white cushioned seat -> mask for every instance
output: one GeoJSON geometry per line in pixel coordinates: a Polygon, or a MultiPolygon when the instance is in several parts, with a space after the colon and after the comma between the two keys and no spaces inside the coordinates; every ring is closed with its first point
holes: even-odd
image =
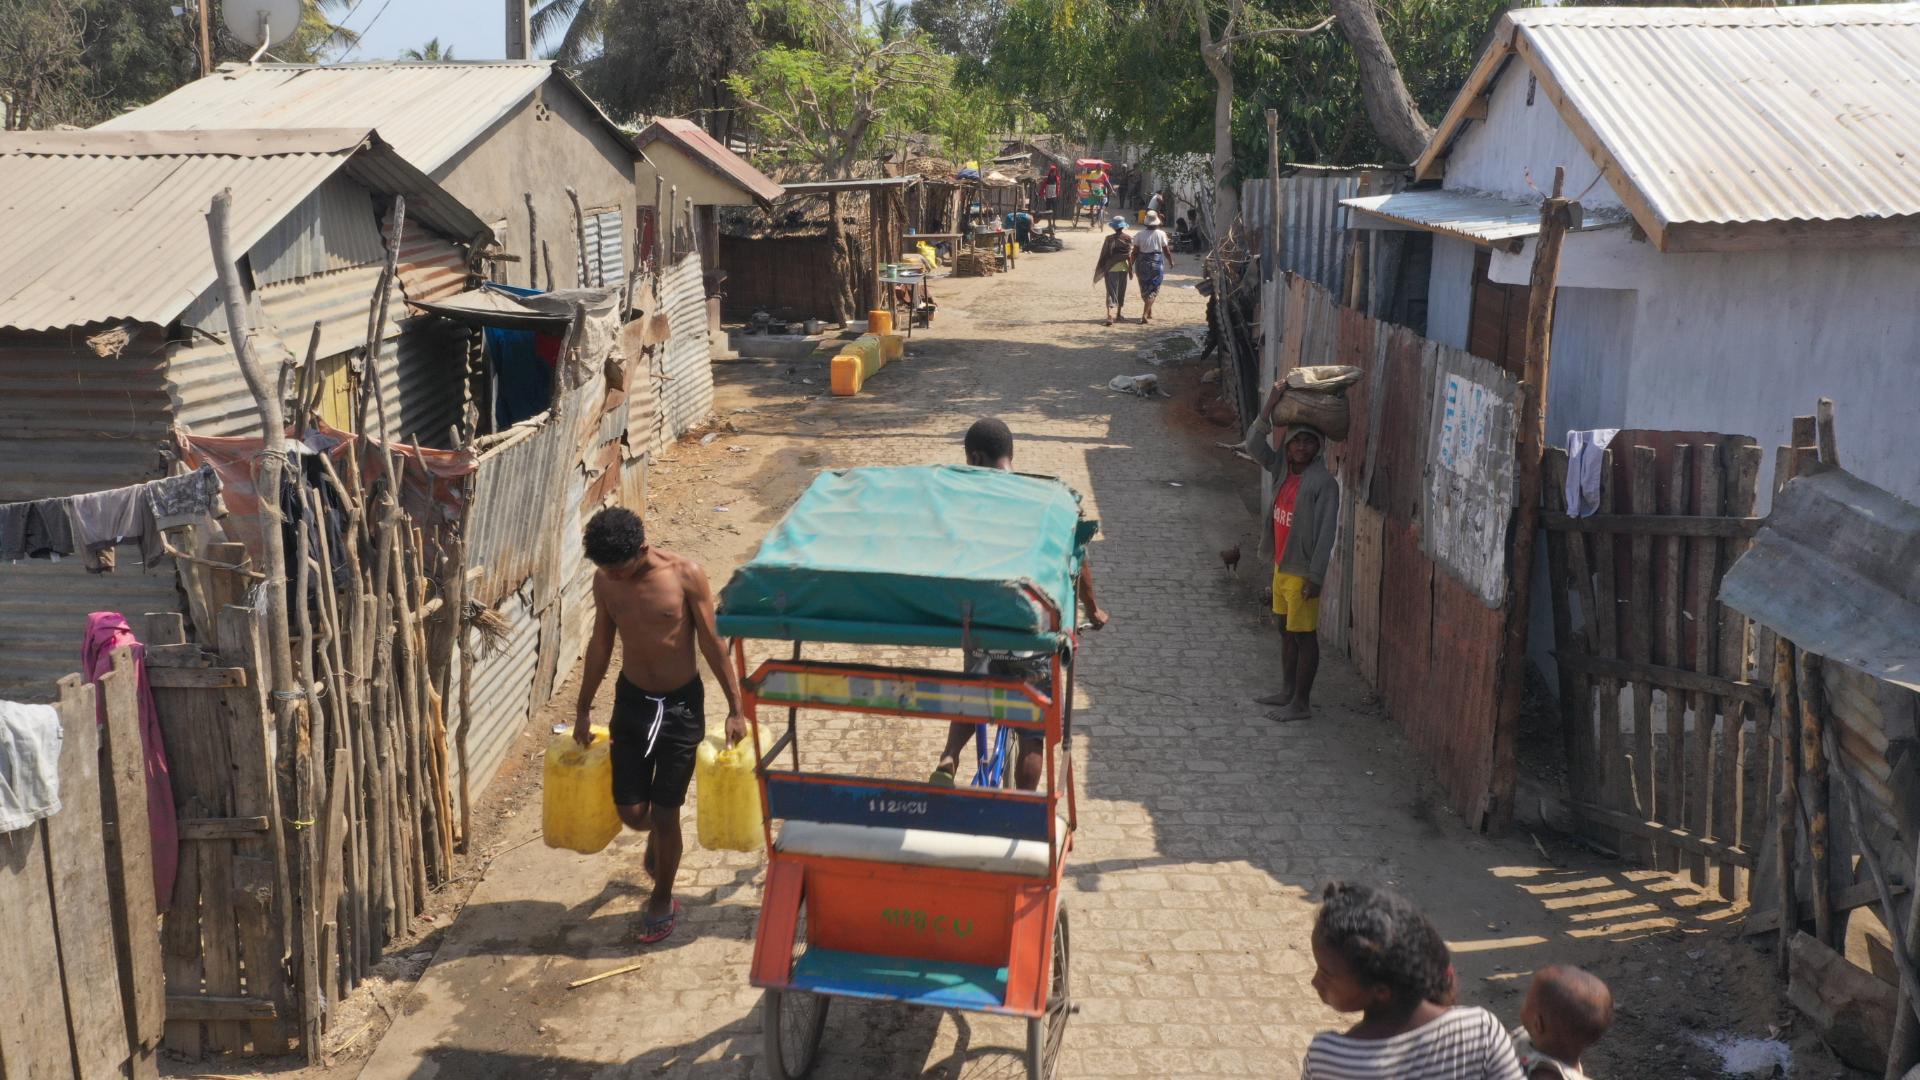
{"type": "MultiPolygon", "coordinates": [[[[787,853],[1044,877],[1049,873],[1049,849],[1046,842],[926,830],[787,820],[782,827],[774,847],[787,853]]],[[[1056,817],[1056,843],[1065,843],[1066,821],[1056,817]]]]}

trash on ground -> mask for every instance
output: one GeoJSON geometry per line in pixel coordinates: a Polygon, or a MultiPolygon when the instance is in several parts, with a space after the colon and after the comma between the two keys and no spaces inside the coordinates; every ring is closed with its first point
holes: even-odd
{"type": "Polygon", "coordinates": [[[718,438],[718,432],[710,432],[702,437],[699,441],[699,445],[704,446],[708,445],[718,438]]]}
{"type": "Polygon", "coordinates": [[[1142,360],[1151,365],[1157,366],[1189,359],[1198,354],[1203,347],[1208,327],[1202,325],[1176,328],[1160,332],[1149,344],[1139,347],[1137,351],[1142,360]]]}
{"type": "Polygon", "coordinates": [[[1781,1075],[1793,1075],[1794,1065],[1792,1049],[1788,1044],[1777,1039],[1743,1038],[1725,1034],[1709,1036],[1694,1036],[1700,1044],[1720,1056],[1724,1073],[1735,1076],[1773,1075],[1777,1065],[1781,1075]]]}

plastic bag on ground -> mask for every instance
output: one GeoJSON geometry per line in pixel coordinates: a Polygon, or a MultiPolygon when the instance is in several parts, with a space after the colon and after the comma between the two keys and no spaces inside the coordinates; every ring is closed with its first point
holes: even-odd
{"type": "Polygon", "coordinates": [[[1159,392],[1158,375],[1146,374],[1137,376],[1115,376],[1108,384],[1108,389],[1123,392],[1135,394],[1142,397],[1150,397],[1159,392]]]}
{"type": "Polygon", "coordinates": [[[592,745],[582,748],[569,732],[555,735],[547,748],[544,769],[542,819],[542,834],[545,845],[590,854],[600,852],[623,828],[613,802],[609,734],[605,727],[594,727],[592,745]]]}
{"type": "Polygon", "coordinates": [[[702,847],[711,850],[754,851],[764,847],[765,841],[760,793],[754,769],[755,762],[753,741],[748,737],[729,749],[726,745],[724,732],[713,732],[703,740],[696,753],[697,813],[698,839],[702,847]]]}

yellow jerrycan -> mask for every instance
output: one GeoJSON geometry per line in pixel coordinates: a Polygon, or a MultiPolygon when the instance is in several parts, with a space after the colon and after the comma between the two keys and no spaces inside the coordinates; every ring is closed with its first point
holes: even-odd
{"type": "Polygon", "coordinates": [[[765,844],[760,794],[754,770],[754,749],[751,737],[728,749],[724,732],[713,732],[703,740],[696,751],[697,809],[698,838],[702,847],[711,850],[759,851],[765,844]]]}
{"type": "Polygon", "coordinates": [[[544,770],[542,828],[544,842],[549,847],[570,849],[587,855],[604,849],[621,831],[622,824],[613,804],[609,733],[605,727],[594,727],[592,745],[582,748],[570,731],[553,736],[546,751],[544,770]]]}

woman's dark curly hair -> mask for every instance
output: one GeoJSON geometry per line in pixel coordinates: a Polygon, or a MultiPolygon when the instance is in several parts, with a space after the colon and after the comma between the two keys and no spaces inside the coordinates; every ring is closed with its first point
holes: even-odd
{"type": "Polygon", "coordinates": [[[1316,942],[1342,955],[1363,985],[1391,987],[1396,1004],[1407,1005],[1423,1000],[1445,1005],[1453,1005],[1455,988],[1450,952],[1438,931],[1417,907],[1399,894],[1361,884],[1334,880],[1325,885],[1314,931],[1316,942]]]}

